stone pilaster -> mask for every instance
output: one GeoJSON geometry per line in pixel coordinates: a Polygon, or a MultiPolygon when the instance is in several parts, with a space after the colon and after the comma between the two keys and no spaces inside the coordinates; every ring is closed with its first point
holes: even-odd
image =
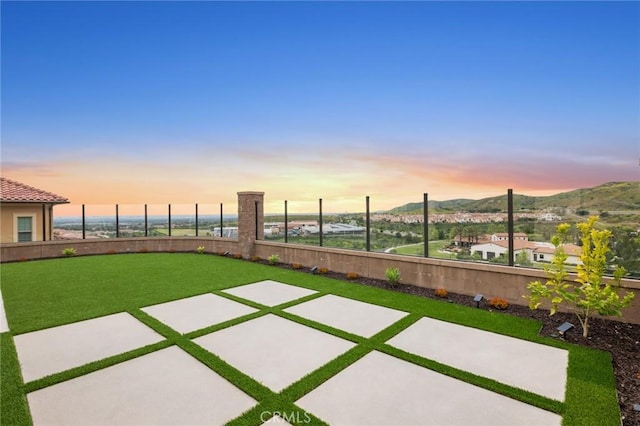
{"type": "Polygon", "coordinates": [[[255,240],[264,238],[264,192],[258,192],[248,191],[246,192],[238,192],[238,240],[240,252],[244,258],[250,258],[255,252],[254,244],[255,240]]]}

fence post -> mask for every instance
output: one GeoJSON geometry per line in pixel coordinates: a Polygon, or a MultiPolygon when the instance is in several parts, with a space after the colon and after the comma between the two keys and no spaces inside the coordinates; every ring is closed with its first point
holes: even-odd
{"type": "Polygon", "coordinates": [[[195,206],[195,236],[198,237],[198,203],[196,203],[195,206]]]}
{"type": "Polygon", "coordinates": [[[85,210],[85,206],[86,205],[82,204],[82,238],[83,240],[86,239],[86,227],[85,210]]]}
{"type": "Polygon", "coordinates": [[[370,197],[366,195],[365,201],[366,199],[366,251],[371,251],[371,233],[370,212],[370,197]]]}
{"type": "Polygon", "coordinates": [[[144,219],[145,237],[148,237],[148,208],[146,203],[144,206],[144,219]]]}
{"type": "Polygon", "coordinates": [[[508,223],[508,266],[514,266],[514,223],[513,200],[513,190],[508,188],[507,197],[508,223]]]}
{"type": "Polygon", "coordinates": [[[258,230],[259,228],[259,223],[258,216],[259,212],[258,210],[259,206],[259,203],[256,199],[254,206],[255,204],[255,238],[256,240],[260,239],[258,230]]]}
{"type": "Polygon", "coordinates": [[[168,204],[168,235],[170,238],[172,234],[171,231],[171,204],[168,204]]]}
{"type": "Polygon", "coordinates": [[[118,204],[115,205],[116,213],[116,238],[119,238],[119,208],[118,204]]]}
{"type": "Polygon", "coordinates": [[[288,209],[287,200],[285,200],[284,203],[284,227],[285,233],[284,242],[287,243],[288,243],[288,209]]]}
{"type": "Polygon", "coordinates": [[[424,257],[429,257],[429,235],[428,216],[429,218],[428,211],[428,194],[424,192],[423,197],[423,223],[424,245],[424,257]]]}
{"type": "MultiPolygon", "coordinates": [[[[220,203],[220,237],[223,237],[223,203],[220,203]]],[[[214,232],[214,237],[215,235],[215,231],[214,232]]],[[[215,226],[214,229],[215,230],[215,226]]]]}
{"type": "Polygon", "coordinates": [[[322,198],[320,198],[319,201],[319,246],[322,247],[323,245],[323,221],[322,202],[322,198]]]}

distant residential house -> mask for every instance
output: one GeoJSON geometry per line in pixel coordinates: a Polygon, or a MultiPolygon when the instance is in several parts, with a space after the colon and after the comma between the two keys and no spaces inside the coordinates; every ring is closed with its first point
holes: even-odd
{"type": "MultiPolygon", "coordinates": [[[[514,239],[514,262],[519,253],[526,253],[528,260],[534,262],[551,262],[555,254],[555,246],[549,243],[536,242],[532,242],[520,239],[514,239]]],[[[508,252],[508,241],[502,240],[497,240],[474,245],[470,248],[471,254],[478,252],[483,260],[490,260],[502,255],[506,256],[508,252]]],[[[566,244],[563,246],[567,257],[566,264],[577,265],[581,263],[579,259],[581,252],[581,248],[573,244],[566,244]]]]}
{"type": "MultiPolygon", "coordinates": [[[[551,262],[555,255],[555,247],[551,245],[545,245],[537,248],[533,254],[533,261],[540,262],[551,262]]],[[[582,263],[579,258],[581,254],[581,247],[573,244],[565,244],[563,247],[565,252],[567,255],[567,259],[565,263],[573,265],[577,265],[582,263]]]]}
{"type": "MultiPolygon", "coordinates": [[[[491,241],[508,241],[508,238],[509,234],[507,233],[496,233],[486,236],[491,241]]],[[[514,240],[517,240],[528,241],[528,235],[525,233],[514,233],[514,240]]]]}
{"type": "MultiPolygon", "coordinates": [[[[471,236],[461,236],[459,235],[455,236],[453,242],[455,246],[471,248],[475,245],[481,244],[485,244],[491,242],[508,241],[508,233],[493,233],[495,234],[490,234],[471,236]]],[[[514,241],[528,241],[528,235],[525,233],[514,233],[514,241]]]]}
{"type": "MultiPolygon", "coordinates": [[[[496,240],[485,242],[480,244],[472,245],[470,249],[471,253],[480,253],[482,260],[490,260],[501,256],[502,255],[506,256],[508,252],[508,240],[496,240]]],[[[532,259],[532,252],[536,247],[534,243],[520,239],[514,239],[514,262],[518,254],[524,251],[527,255],[527,259],[532,259]]]]}
{"type": "Polygon", "coordinates": [[[16,242],[47,241],[53,239],[53,209],[54,205],[69,203],[67,198],[2,177],[0,181],[0,243],[7,243],[16,242]]]}

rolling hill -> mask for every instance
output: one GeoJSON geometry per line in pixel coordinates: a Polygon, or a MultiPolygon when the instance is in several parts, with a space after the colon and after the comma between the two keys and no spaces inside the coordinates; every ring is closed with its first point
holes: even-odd
{"type": "MultiPolygon", "coordinates": [[[[585,210],[593,212],[610,211],[640,211],[640,182],[610,182],[596,187],[578,189],[549,196],[530,196],[518,194],[514,194],[514,210],[538,210],[555,207],[577,210],[585,210]]],[[[474,212],[507,211],[507,194],[499,196],[476,200],[466,199],[458,199],[443,201],[429,201],[429,210],[434,213],[463,211],[474,212]]],[[[417,214],[422,213],[422,202],[406,204],[392,209],[387,213],[417,214]]]]}

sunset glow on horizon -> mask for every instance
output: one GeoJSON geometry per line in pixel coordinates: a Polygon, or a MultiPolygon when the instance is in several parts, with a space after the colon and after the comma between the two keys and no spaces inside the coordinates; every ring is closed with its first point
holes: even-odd
{"type": "Polygon", "coordinates": [[[2,2],[2,176],[67,197],[74,206],[56,206],[56,215],[77,210],[77,205],[104,205],[107,212],[115,205],[208,205],[215,215],[223,202],[226,214],[234,214],[238,191],[265,191],[266,212],[281,213],[284,200],[297,212],[314,212],[321,197],[327,212],[364,212],[364,196],[371,196],[371,210],[382,210],[421,200],[424,192],[433,200],[503,195],[511,187],[517,194],[546,195],[618,181],[640,181],[640,4],[636,2],[35,2],[2,2]]]}

